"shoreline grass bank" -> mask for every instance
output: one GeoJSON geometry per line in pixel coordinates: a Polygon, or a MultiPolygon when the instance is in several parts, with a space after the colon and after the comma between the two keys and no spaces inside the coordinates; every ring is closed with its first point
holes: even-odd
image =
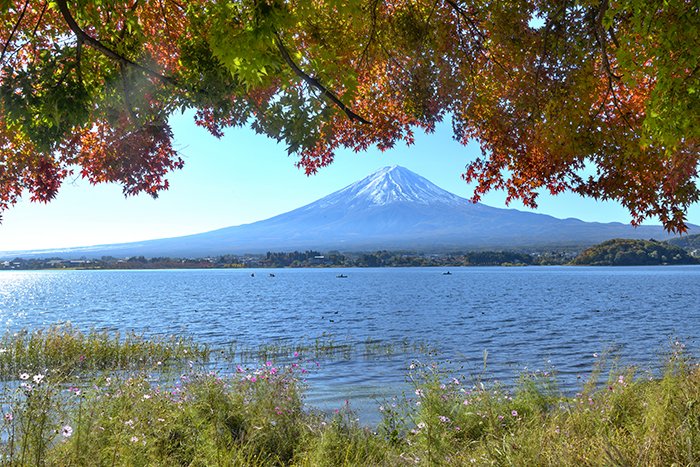
{"type": "Polygon", "coordinates": [[[382,421],[374,427],[360,426],[349,405],[339,407],[335,414],[325,415],[304,406],[304,378],[311,364],[302,345],[282,367],[268,360],[255,367],[238,366],[231,373],[219,374],[202,367],[212,352],[186,339],[172,338],[154,339],[110,333],[82,333],[72,328],[51,328],[30,333],[6,334],[0,345],[0,375],[3,380],[0,438],[0,465],[120,465],[204,466],[215,465],[387,465],[697,465],[700,461],[700,366],[678,345],[671,350],[663,374],[654,380],[632,368],[616,369],[602,358],[576,394],[568,397],[559,390],[555,375],[545,372],[522,374],[514,388],[473,380],[461,380],[432,363],[411,362],[407,376],[412,391],[380,405],[382,421]]]}

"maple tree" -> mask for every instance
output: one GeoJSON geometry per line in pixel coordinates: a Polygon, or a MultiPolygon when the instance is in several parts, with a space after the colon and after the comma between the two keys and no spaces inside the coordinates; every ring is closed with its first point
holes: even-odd
{"type": "Polygon", "coordinates": [[[167,173],[184,165],[173,147],[168,119],[174,112],[194,108],[196,122],[220,138],[227,127],[246,125],[285,144],[309,175],[332,162],[339,147],[362,151],[373,145],[384,151],[399,142],[412,143],[415,131],[432,131],[443,119],[451,119],[455,139],[461,142],[479,141],[483,156],[467,165],[464,179],[476,183],[475,200],[490,189],[505,189],[509,197],[535,207],[538,190],[545,189],[554,194],[569,190],[585,196],[616,200],[628,208],[635,223],[656,215],[669,230],[684,231],[686,209],[700,198],[697,184],[700,132],[700,6],[692,0],[399,0],[242,0],[234,1],[126,0],[0,0],[0,211],[14,204],[26,191],[34,201],[51,201],[66,176],[76,171],[92,183],[121,182],[125,194],[145,192],[153,196],[168,186],[167,173]]]}

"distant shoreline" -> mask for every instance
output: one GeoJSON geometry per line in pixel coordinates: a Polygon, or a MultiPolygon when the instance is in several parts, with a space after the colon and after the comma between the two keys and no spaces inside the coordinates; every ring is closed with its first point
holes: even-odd
{"type": "Polygon", "coordinates": [[[422,253],[411,251],[395,251],[381,250],[372,252],[344,253],[333,251],[323,253],[314,250],[287,252],[269,252],[265,254],[223,255],[198,258],[152,257],[136,256],[121,258],[103,256],[99,259],[92,258],[68,259],[57,257],[38,259],[17,257],[11,260],[0,261],[0,270],[122,270],[145,269],[256,269],[279,268],[355,268],[378,267],[431,267],[442,268],[478,266],[533,266],[570,265],[615,266],[685,265],[700,264],[697,249],[686,248],[666,242],[648,240],[612,239],[583,250],[499,251],[475,251],[444,253],[422,253]]]}
{"type": "Polygon", "coordinates": [[[607,264],[583,265],[570,263],[554,264],[483,264],[440,266],[436,265],[418,266],[405,265],[401,266],[283,266],[246,266],[238,267],[210,266],[206,267],[198,266],[187,267],[183,266],[163,267],[101,267],[29,268],[0,268],[0,273],[6,271],[10,272],[15,271],[141,271],[176,270],[184,271],[191,270],[246,270],[250,271],[263,270],[281,270],[316,269],[320,270],[371,269],[431,268],[443,270],[443,275],[451,271],[445,268],[482,268],[487,267],[492,268],[503,267],[512,268],[533,267],[538,268],[555,267],[568,267],[572,268],[589,267],[610,267],[619,268],[644,267],[700,266],[700,263],[696,263],[658,264],[611,265],[607,264]]]}
{"type": "Polygon", "coordinates": [[[567,264],[575,257],[575,253],[553,252],[530,253],[495,251],[488,251],[447,254],[428,254],[380,251],[369,253],[322,253],[312,250],[304,252],[292,252],[268,253],[264,255],[227,255],[194,259],[188,258],[146,258],[142,256],[126,258],[103,257],[99,259],[65,259],[61,258],[29,259],[18,258],[0,263],[0,269],[21,270],[77,270],[166,269],[251,269],[284,268],[355,268],[378,267],[432,267],[443,268],[467,266],[507,266],[558,265],[567,264]]]}

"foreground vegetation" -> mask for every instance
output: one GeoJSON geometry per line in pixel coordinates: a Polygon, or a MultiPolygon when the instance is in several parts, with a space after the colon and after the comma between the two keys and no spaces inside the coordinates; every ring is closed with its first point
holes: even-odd
{"type": "Polygon", "coordinates": [[[661,377],[654,379],[631,368],[616,369],[601,357],[589,378],[575,396],[564,396],[557,388],[555,375],[545,372],[523,374],[515,388],[444,374],[437,364],[412,361],[407,369],[411,392],[380,404],[383,420],[377,427],[361,427],[348,404],[327,416],[303,407],[304,376],[310,363],[300,352],[283,368],[269,361],[252,368],[238,367],[224,374],[206,370],[199,359],[208,356],[183,341],[165,369],[160,360],[139,355],[142,351],[159,353],[173,348],[169,340],[154,342],[107,337],[112,346],[92,345],[105,340],[96,333],[62,332],[56,328],[49,332],[5,336],[3,356],[11,355],[1,371],[5,379],[0,448],[0,465],[195,465],[572,465],[697,465],[700,461],[700,367],[684,355],[682,345],[675,346],[661,377]],[[54,347],[80,348],[80,354],[66,353],[50,354],[54,347]],[[100,361],[100,365],[80,366],[83,361],[100,361]],[[118,355],[131,354],[128,365],[118,355]],[[194,360],[177,358],[186,351],[194,360]],[[39,371],[39,362],[52,363],[39,371]],[[17,370],[24,363],[31,371],[17,370]],[[20,363],[11,361],[16,356],[24,358],[20,363]]]}

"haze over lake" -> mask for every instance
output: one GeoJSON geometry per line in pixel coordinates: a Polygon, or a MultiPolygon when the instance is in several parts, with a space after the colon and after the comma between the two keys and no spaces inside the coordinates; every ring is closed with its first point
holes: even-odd
{"type": "MultiPolygon", "coordinates": [[[[331,334],[336,341],[357,343],[359,350],[368,339],[385,343],[421,343],[439,349],[438,360],[451,359],[453,368],[462,367],[463,373],[476,375],[482,371],[484,351],[488,351],[488,375],[511,383],[521,370],[555,368],[565,389],[572,391],[577,387],[577,375],[587,376],[598,355],[609,350],[624,363],[638,364],[642,369],[656,368],[672,340],[679,339],[697,356],[699,329],[700,266],[608,268],[601,267],[451,268],[451,276],[436,268],[114,271],[0,272],[0,318],[7,329],[35,328],[68,320],[83,329],[133,330],[151,335],[182,333],[219,348],[235,342],[241,347],[283,340],[292,343],[331,334]]],[[[338,406],[348,398],[365,418],[371,418],[375,399],[400,392],[411,358],[431,359],[412,348],[403,353],[399,344],[392,355],[324,361],[309,376],[310,389],[307,403],[326,409],[338,406]]]]}

